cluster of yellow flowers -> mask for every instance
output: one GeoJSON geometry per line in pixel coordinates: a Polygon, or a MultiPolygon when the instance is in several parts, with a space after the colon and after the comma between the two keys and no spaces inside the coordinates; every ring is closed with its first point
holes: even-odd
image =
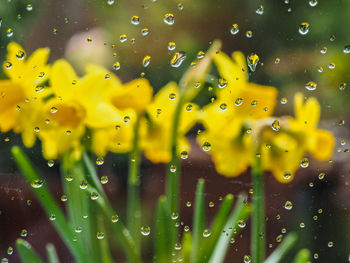
{"type": "MultiPolygon", "coordinates": [[[[57,159],[63,152],[72,151],[74,158],[79,158],[83,147],[88,147],[99,156],[103,156],[108,152],[128,152],[133,148],[134,126],[139,124],[140,148],[152,162],[169,162],[171,158],[171,134],[174,114],[181,95],[178,85],[171,81],[154,96],[152,87],[145,78],[139,78],[124,84],[111,72],[99,65],[87,65],[85,75],[79,78],[69,63],[62,59],[56,61],[51,65],[47,65],[49,50],[41,47],[28,57],[22,47],[16,43],[9,43],[6,62],[3,67],[8,79],[0,81],[0,132],[12,131],[21,133],[23,142],[27,147],[32,147],[37,137],[41,140],[44,158],[49,159],[57,159]]],[[[261,158],[264,169],[272,171],[279,181],[288,182],[292,177],[305,153],[309,153],[319,160],[325,160],[331,156],[334,145],[334,138],[330,132],[317,129],[320,113],[320,106],[315,98],[310,98],[305,102],[302,94],[295,95],[295,118],[285,117],[278,119],[271,117],[277,100],[277,90],[273,87],[262,86],[248,82],[248,71],[244,55],[239,52],[233,53],[233,60],[221,51],[212,56],[221,76],[216,100],[201,109],[188,101],[182,105],[178,131],[178,153],[189,152],[190,148],[185,135],[196,122],[201,122],[206,130],[199,134],[197,139],[199,143],[212,157],[218,172],[226,176],[237,176],[253,163],[257,155],[261,158]]]]}

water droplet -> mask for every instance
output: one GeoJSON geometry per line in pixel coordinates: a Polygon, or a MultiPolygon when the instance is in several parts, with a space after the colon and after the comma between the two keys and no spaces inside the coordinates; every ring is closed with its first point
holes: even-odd
{"type": "Polygon", "coordinates": [[[245,34],[247,38],[252,38],[253,34],[254,33],[250,30],[246,31],[246,34],[245,34]]]}
{"type": "Polygon", "coordinates": [[[211,150],[211,144],[208,142],[204,142],[202,146],[203,151],[207,152],[211,150]]]}
{"type": "Polygon", "coordinates": [[[25,56],[25,55],[24,51],[20,50],[16,53],[16,58],[19,60],[23,60],[25,56]]]}
{"type": "Polygon", "coordinates": [[[330,38],[331,43],[332,42],[335,41],[336,37],[335,35],[331,35],[330,38]]]}
{"type": "Polygon", "coordinates": [[[318,3],[318,1],[316,0],[309,0],[309,4],[311,7],[315,7],[318,3]]]}
{"type": "Polygon", "coordinates": [[[246,221],[241,219],[239,221],[238,219],[237,225],[241,228],[245,228],[246,224],[246,221]]]}
{"type": "Polygon", "coordinates": [[[96,164],[100,166],[101,164],[102,166],[104,162],[104,158],[101,156],[99,157],[97,157],[96,162],[96,164]]]}
{"type": "Polygon", "coordinates": [[[64,202],[66,202],[68,199],[66,195],[62,195],[61,197],[61,201],[64,202]]]}
{"type": "Polygon", "coordinates": [[[204,229],[203,233],[203,237],[205,237],[205,238],[210,236],[211,234],[210,230],[206,229],[204,229]]]}
{"type": "Polygon", "coordinates": [[[291,201],[286,201],[284,207],[286,210],[291,210],[293,207],[293,205],[291,201]]]}
{"type": "Polygon", "coordinates": [[[140,23],[140,17],[135,15],[131,17],[131,24],[135,25],[139,25],[140,23]]]}
{"type": "Polygon", "coordinates": [[[249,255],[245,255],[243,259],[244,261],[244,263],[251,263],[251,257],[249,255]]]}
{"type": "Polygon", "coordinates": [[[238,24],[232,24],[232,28],[231,26],[230,32],[232,35],[236,35],[239,31],[239,27],[238,24]]]}
{"type": "Polygon", "coordinates": [[[281,127],[280,126],[279,120],[277,119],[273,121],[272,125],[272,129],[275,131],[279,131],[281,127]]]}
{"type": "Polygon", "coordinates": [[[6,62],[5,65],[6,70],[7,69],[11,69],[12,67],[12,63],[10,62],[6,62]]]}
{"type": "Polygon", "coordinates": [[[142,64],[144,68],[145,67],[149,66],[149,65],[151,61],[151,56],[147,55],[143,58],[142,64]]]}
{"type": "Polygon", "coordinates": [[[237,98],[235,101],[235,105],[238,106],[242,105],[243,101],[243,99],[241,98],[237,98]]]}
{"type": "Polygon", "coordinates": [[[280,62],[280,58],[277,57],[275,60],[275,64],[279,64],[280,62]]]}
{"type": "Polygon", "coordinates": [[[209,202],[208,206],[212,208],[213,207],[215,206],[214,202],[210,201],[212,202],[209,202]]]}
{"type": "Polygon", "coordinates": [[[45,87],[43,86],[36,86],[35,88],[35,92],[38,93],[42,92],[43,91],[45,87]]]}
{"type": "Polygon", "coordinates": [[[143,36],[147,36],[149,33],[149,29],[148,28],[145,28],[141,29],[141,35],[143,36]]]}
{"type": "Polygon", "coordinates": [[[223,78],[219,78],[218,81],[218,87],[221,88],[225,88],[226,87],[228,82],[227,81],[227,80],[223,78]]]}
{"type": "Polygon", "coordinates": [[[253,72],[255,71],[259,61],[259,56],[257,54],[253,53],[252,53],[248,56],[247,57],[247,64],[251,71],[253,72]]]}
{"type": "Polygon", "coordinates": [[[26,237],[28,235],[28,231],[26,229],[22,229],[20,235],[22,237],[26,237]]]}
{"type": "Polygon", "coordinates": [[[328,247],[330,248],[334,246],[334,243],[331,241],[328,242],[328,247]]]}
{"type": "Polygon", "coordinates": [[[303,168],[307,168],[309,166],[309,162],[308,158],[303,158],[300,163],[300,166],[303,168]]]}
{"type": "Polygon", "coordinates": [[[168,50],[171,51],[175,49],[176,47],[176,43],[174,42],[169,42],[168,45],[168,50]]]}
{"type": "Polygon", "coordinates": [[[182,151],[180,155],[181,159],[188,159],[188,152],[186,151],[182,151]]]}
{"type": "Polygon", "coordinates": [[[179,218],[179,214],[176,212],[172,212],[171,215],[171,219],[173,220],[177,220],[179,218]]]}
{"type": "Polygon", "coordinates": [[[289,172],[284,172],[283,177],[285,180],[289,180],[291,178],[292,174],[289,172]]]}
{"type": "Polygon", "coordinates": [[[283,237],[283,235],[281,234],[276,237],[276,242],[280,243],[282,241],[283,237]]]}
{"type": "Polygon", "coordinates": [[[176,94],[174,93],[170,93],[169,96],[170,101],[171,100],[175,100],[176,96],[176,94]]]}
{"type": "Polygon", "coordinates": [[[328,67],[330,68],[328,69],[334,69],[335,67],[335,63],[333,62],[331,63],[330,63],[328,67]]]}
{"type": "Polygon", "coordinates": [[[116,214],[112,216],[111,219],[112,223],[117,223],[119,220],[119,215],[116,214]]]}
{"type": "Polygon", "coordinates": [[[343,50],[344,53],[346,54],[350,54],[350,45],[346,45],[343,50]]]}
{"type": "Polygon", "coordinates": [[[187,112],[191,112],[193,108],[193,105],[192,104],[188,104],[186,107],[186,110],[187,112]]]}
{"type": "Polygon", "coordinates": [[[87,37],[87,42],[92,42],[92,37],[87,37]]]}
{"type": "Polygon", "coordinates": [[[175,18],[173,14],[172,13],[168,13],[164,15],[164,19],[163,20],[165,24],[166,22],[166,24],[171,26],[172,25],[174,24],[175,20],[175,18]]]}
{"type": "Polygon", "coordinates": [[[13,247],[9,246],[7,250],[7,254],[10,255],[14,254],[13,253],[13,247]]]}
{"type": "Polygon", "coordinates": [[[115,0],[107,0],[107,4],[109,5],[113,5],[115,2],[115,0]]]}
{"type": "Polygon", "coordinates": [[[317,83],[313,82],[314,81],[309,81],[309,82],[305,84],[305,88],[310,91],[313,91],[317,89],[317,83]]]}
{"type": "Polygon", "coordinates": [[[14,32],[13,31],[11,28],[8,28],[6,32],[6,36],[8,37],[12,37],[14,32]]]}
{"type": "Polygon", "coordinates": [[[182,247],[180,243],[175,243],[174,248],[174,249],[178,251],[181,250],[182,247]]]}
{"type": "Polygon", "coordinates": [[[263,5],[260,5],[256,11],[256,14],[261,15],[264,13],[264,9],[263,5]]]}
{"type": "Polygon", "coordinates": [[[176,166],[173,164],[171,164],[169,168],[170,172],[174,173],[175,171],[176,173],[176,166]]]}
{"type": "Polygon", "coordinates": [[[204,58],[205,54],[205,52],[203,51],[199,51],[197,54],[197,59],[201,59],[204,58]]]}
{"type": "Polygon", "coordinates": [[[145,225],[146,226],[141,226],[140,231],[143,236],[149,236],[151,231],[151,228],[149,226],[145,225]]]}
{"type": "Polygon", "coordinates": [[[306,35],[309,31],[310,27],[309,23],[305,22],[304,22],[299,25],[299,29],[298,30],[301,35],[306,35]]]}
{"type": "Polygon", "coordinates": [[[104,239],[104,233],[102,232],[97,232],[96,235],[97,239],[101,240],[104,239]]]}
{"type": "Polygon", "coordinates": [[[56,219],[56,215],[54,214],[50,214],[49,219],[51,221],[55,221],[56,219]]]}
{"type": "Polygon", "coordinates": [[[189,226],[185,226],[184,229],[185,232],[187,232],[191,229],[190,228],[189,226]]]}
{"type": "Polygon", "coordinates": [[[178,51],[180,52],[176,52],[172,58],[170,62],[170,65],[173,67],[177,68],[177,67],[181,66],[181,65],[186,58],[186,53],[182,51],[178,51]]]}
{"type": "Polygon", "coordinates": [[[187,207],[191,207],[191,205],[192,205],[190,201],[187,201],[186,204],[187,207]]]}
{"type": "Polygon", "coordinates": [[[127,35],[125,34],[121,34],[123,35],[120,35],[119,41],[122,43],[125,43],[123,42],[127,41],[127,35]]]}
{"type": "Polygon", "coordinates": [[[43,183],[44,183],[43,180],[39,179],[35,179],[35,180],[31,182],[31,187],[35,188],[39,188],[42,187],[43,183]]]}
{"type": "Polygon", "coordinates": [[[120,69],[120,62],[115,62],[113,65],[113,69],[117,71],[118,70],[120,69]]]}
{"type": "Polygon", "coordinates": [[[108,177],[106,176],[102,176],[100,180],[101,184],[107,184],[108,182],[108,177]]]}
{"type": "Polygon", "coordinates": [[[99,196],[96,192],[92,192],[90,195],[90,199],[92,200],[96,200],[100,197],[99,196]]]}
{"type": "Polygon", "coordinates": [[[220,109],[224,111],[227,109],[227,104],[223,103],[220,105],[220,109]]]}
{"type": "Polygon", "coordinates": [[[182,11],[184,7],[185,6],[181,3],[178,3],[178,10],[182,11]]]}
{"type": "Polygon", "coordinates": [[[87,189],[88,185],[89,184],[85,181],[82,181],[80,185],[80,189],[84,190],[87,189]]]}
{"type": "Polygon", "coordinates": [[[282,100],[280,101],[282,105],[283,104],[284,105],[288,103],[288,99],[284,97],[280,99],[282,100]]]}
{"type": "Polygon", "coordinates": [[[48,160],[47,165],[48,163],[48,167],[53,167],[54,165],[54,160],[48,160]]]}
{"type": "Polygon", "coordinates": [[[346,82],[342,82],[339,86],[339,90],[341,90],[342,91],[346,89],[347,85],[347,83],[346,82]]]}
{"type": "Polygon", "coordinates": [[[1,259],[1,263],[8,263],[10,261],[8,259],[4,257],[4,258],[1,259]]]}

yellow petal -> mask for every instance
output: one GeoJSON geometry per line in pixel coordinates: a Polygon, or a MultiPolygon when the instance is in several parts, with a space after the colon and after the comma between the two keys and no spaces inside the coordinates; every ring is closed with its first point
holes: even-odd
{"type": "Polygon", "coordinates": [[[308,99],[305,103],[304,100],[304,96],[300,93],[296,93],[294,99],[294,107],[296,119],[302,124],[306,127],[316,127],[318,123],[320,118],[321,110],[320,105],[316,98],[312,97],[308,99]]]}
{"type": "Polygon", "coordinates": [[[21,105],[25,99],[24,93],[21,87],[17,84],[8,80],[1,80],[0,83],[0,132],[6,132],[10,130],[14,127],[16,119],[16,112],[19,109],[17,105],[21,105]]]}
{"type": "Polygon", "coordinates": [[[278,94],[277,89],[271,86],[263,86],[258,84],[252,83],[247,83],[244,89],[241,89],[239,93],[238,97],[244,100],[241,106],[237,106],[237,113],[241,116],[250,117],[248,118],[255,119],[264,118],[268,117],[272,115],[276,104],[277,94],[278,94]]]}
{"type": "Polygon", "coordinates": [[[149,82],[143,78],[139,78],[141,79],[136,79],[129,82],[125,84],[120,87],[113,90],[110,95],[111,99],[111,102],[116,108],[121,109],[133,108],[139,113],[143,111],[148,105],[151,101],[152,98],[153,90],[149,82]]]}
{"type": "Polygon", "coordinates": [[[309,153],[315,158],[322,161],[328,160],[332,156],[335,144],[335,139],[332,133],[328,131],[319,129],[318,129],[311,135],[315,137],[314,145],[313,143],[308,150],[309,153]]]}
{"type": "Polygon", "coordinates": [[[245,56],[241,52],[237,52],[233,53],[235,60],[233,60],[227,55],[223,52],[219,52],[221,53],[215,54],[213,59],[218,69],[219,73],[221,77],[227,80],[228,84],[228,86],[232,87],[233,90],[235,86],[239,86],[246,82],[248,78],[245,61],[241,58],[245,56]]]}
{"type": "Polygon", "coordinates": [[[83,95],[78,93],[77,91],[78,77],[72,67],[66,60],[60,59],[55,62],[52,67],[50,79],[51,83],[52,89],[56,95],[56,96],[60,97],[64,100],[73,100],[83,95]]]}

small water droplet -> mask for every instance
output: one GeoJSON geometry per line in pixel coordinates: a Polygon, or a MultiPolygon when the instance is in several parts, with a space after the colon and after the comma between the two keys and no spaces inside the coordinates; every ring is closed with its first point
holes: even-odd
{"type": "Polygon", "coordinates": [[[48,160],[47,164],[48,164],[49,167],[53,167],[54,165],[54,160],[48,160]]]}
{"type": "Polygon", "coordinates": [[[175,49],[176,47],[176,43],[174,42],[169,42],[168,45],[168,50],[171,51],[175,49]]]}
{"type": "Polygon", "coordinates": [[[113,5],[115,2],[115,0],[107,0],[107,4],[109,5],[113,5]]]}
{"type": "Polygon", "coordinates": [[[131,24],[135,25],[139,25],[140,23],[140,17],[135,15],[131,17],[131,24]]]}
{"type": "Polygon", "coordinates": [[[247,57],[247,64],[251,71],[253,72],[255,71],[257,66],[259,62],[259,57],[256,53],[252,53],[248,56],[247,57]]]}
{"type": "Polygon", "coordinates": [[[172,58],[170,62],[170,64],[171,66],[176,68],[181,66],[181,65],[186,58],[186,53],[182,51],[178,51],[180,52],[176,52],[172,58]]]}
{"type": "Polygon", "coordinates": [[[210,230],[206,229],[204,229],[203,233],[203,237],[205,237],[205,238],[210,236],[211,234],[210,230]]]}
{"type": "Polygon", "coordinates": [[[166,22],[166,24],[171,26],[172,25],[174,24],[175,20],[175,18],[173,14],[172,13],[168,13],[164,15],[164,19],[163,20],[165,24],[166,22]]]}
{"type": "Polygon", "coordinates": [[[141,29],[141,35],[143,36],[147,36],[149,33],[149,29],[148,28],[145,28],[141,29]]]}
{"type": "Polygon", "coordinates": [[[244,263],[251,263],[251,257],[249,255],[245,255],[243,259],[244,263]]]}
{"type": "Polygon", "coordinates": [[[313,7],[317,6],[318,2],[317,0],[309,0],[309,4],[312,8],[313,7]]]}
{"type": "Polygon", "coordinates": [[[264,11],[264,9],[263,5],[260,5],[256,11],[256,14],[261,15],[263,15],[264,11]]]}
{"type": "Polygon", "coordinates": [[[246,34],[245,34],[247,38],[252,38],[253,34],[254,33],[250,30],[246,31],[246,34]]]}
{"type": "Polygon", "coordinates": [[[127,35],[125,34],[121,34],[123,35],[120,35],[119,41],[122,43],[125,43],[123,42],[127,41],[127,35]]]}
{"type": "Polygon", "coordinates": [[[120,69],[120,61],[119,63],[118,61],[113,64],[113,69],[117,71],[120,69]]]}
{"type": "Polygon", "coordinates": [[[26,229],[22,229],[20,235],[22,237],[26,237],[28,235],[28,231],[26,229]]]}
{"type": "Polygon", "coordinates": [[[149,226],[145,225],[146,226],[141,226],[140,231],[143,236],[149,236],[151,231],[151,228],[149,226]]]}
{"type": "Polygon", "coordinates": [[[339,86],[339,90],[341,90],[342,91],[346,89],[347,85],[347,83],[346,82],[342,82],[339,86]]]}
{"type": "Polygon", "coordinates": [[[170,93],[169,96],[170,101],[171,100],[175,100],[176,96],[176,94],[174,93],[170,93]]]}
{"type": "Polygon", "coordinates": [[[35,179],[35,180],[31,182],[31,187],[35,188],[39,188],[42,187],[44,182],[42,181],[44,180],[39,179],[35,179]]]}
{"type": "Polygon", "coordinates": [[[303,158],[300,163],[300,166],[303,168],[307,168],[309,166],[309,162],[308,158],[303,158]]]}
{"type": "Polygon", "coordinates": [[[148,67],[151,61],[151,56],[147,55],[143,58],[143,59],[142,63],[143,67],[148,67]]]}
{"type": "Polygon", "coordinates": [[[111,219],[112,223],[117,223],[119,220],[119,215],[116,214],[112,216],[111,219]]]}
{"type": "Polygon", "coordinates": [[[182,151],[180,155],[181,159],[188,159],[188,152],[186,151],[182,151]]]}
{"type": "Polygon", "coordinates": [[[242,105],[243,101],[243,99],[241,98],[237,98],[235,101],[235,105],[238,106],[242,105]]]}
{"type": "Polygon", "coordinates": [[[202,146],[203,151],[207,152],[211,150],[211,144],[208,142],[204,142],[202,146]]]}
{"type": "Polygon", "coordinates": [[[305,22],[304,22],[300,24],[298,28],[299,33],[302,35],[306,35],[309,31],[310,27],[309,23],[305,22]]]}
{"type": "Polygon", "coordinates": [[[101,155],[100,157],[97,157],[96,162],[96,164],[100,166],[103,165],[104,161],[104,159],[101,155]]]}
{"type": "Polygon", "coordinates": [[[344,53],[346,54],[350,54],[350,45],[346,45],[343,50],[344,53]]]}
{"type": "Polygon", "coordinates": [[[230,32],[232,35],[236,35],[239,31],[239,27],[238,24],[232,24],[232,28],[231,26],[230,32]]]}
{"type": "Polygon", "coordinates": [[[8,37],[12,37],[14,32],[13,31],[11,28],[8,28],[6,32],[6,36],[8,37]]]}
{"type": "Polygon", "coordinates": [[[102,176],[100,180],[101,184],[107,184],[108,182],[108,177],[106,176],[102,176]]]}
{"type": "Polygon", "coordinates": [[[277,119],[273,121],[272,125],[272,129],[275,131],[279,131],[281,127],[280,126],[279,120],[277,119]]]}
{"type": "Polygon", "coordinates": [[[317,89],[317,83],[313,82],[314,81],[309,81],[309,82],[305,84],[305,88],[310,91],[313,91],[317,89]]]}
{"type": "Polygon", "coordinates": [[[284,207],[286,210],[291,210],[293,207],[293,205],[291,201],[286,201],[284,207]]]}
{"type": "Polygon", "coordinates": [[[102,232],[97,232],[96,235],[97,239],[101,240],[104,239],[104,233],[102,232]]]}

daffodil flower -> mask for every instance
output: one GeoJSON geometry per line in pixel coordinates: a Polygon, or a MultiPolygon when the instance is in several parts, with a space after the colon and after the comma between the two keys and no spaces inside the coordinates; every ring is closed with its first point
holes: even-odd
{"type": "Polygon", "coordinates": [[[211,155],[217,171],[221,174],[230,177],[237,176],[244,172],[253,161],[254,149],[254,143],[251,136],[253,123],[257,120],[270,116],[273,112],[276,103],[277,91],[274,87],[268,86],[264,86],[248,82],[247,66],[243,54],[235,51],[232,55],[233,60],[225,54],[221,52],[214,56],[214,61],[217,67],[221,77],[221,88],[219,82],[219,88],[216,100],[202,109],[199,114],[201,122],[206,130],[198,135],[197,140],[201,147],[211,155]]]}
{"type": "MultiPolygon", "coordinates": [[[[146,157],[154,163],[168,163],[171,159],[171,132],[173,123],[173,119],[176,107],[179,100],[179,92],[177,84],[174,82],[170,82],[165,86],[156,94],[152,103],[147,107],[146,114],[147,118],[143,118],[141,121],[140,134],[141,132],[141,149],[143,149],[146,157]]],[[[192,103],[186,103],[183,107],[180,117],[180,122],[178,132],[178,155],[182,152],[189,152],[190,146],[185,136],[185,135],[197,120],[197,106],[192,103]]]]}
{"type": "Polygon", "coordinates": [[[12,129],[18,133],[22,133],[23,143],[28,147],[33,146],[36,138],[36,128],[40,121],[37,119],[41,114],[42,105],[40,99],[48,94],[44,85],[48,78],[50,71],[50,67],[47,63],[50,49],[44,48],[37,49],[29,58],[22,47],[14,41],[7,45],[7,52],[6,60],[3,66],[3,70],[9,79],[0,81],[0,132],[6,132],[12,129]]]}
{"type": "MultiPolygon", "coordinates": [[[[283,183],[286,183],[292,180],[296,171],[301,166],[306,166],[309,164],[302,164],[305,153],[309,154],[316,159],[322,161],[329,159],[332,155],[335,143],[335,139],[331,132],[317,128],[321,111],[320,106],[316,98],[311,97],[304,102],[304,96],[300,93],[296,93],[294,101],[295,118],[289,117],[281,118],[281,129],[276,132],[269,127],[264,129],[261,134],[261,154],[263,169],[271,171],[277,180],[283,183]]],[[[306,158],[304,162],[309,162],[306,158]]]]}

